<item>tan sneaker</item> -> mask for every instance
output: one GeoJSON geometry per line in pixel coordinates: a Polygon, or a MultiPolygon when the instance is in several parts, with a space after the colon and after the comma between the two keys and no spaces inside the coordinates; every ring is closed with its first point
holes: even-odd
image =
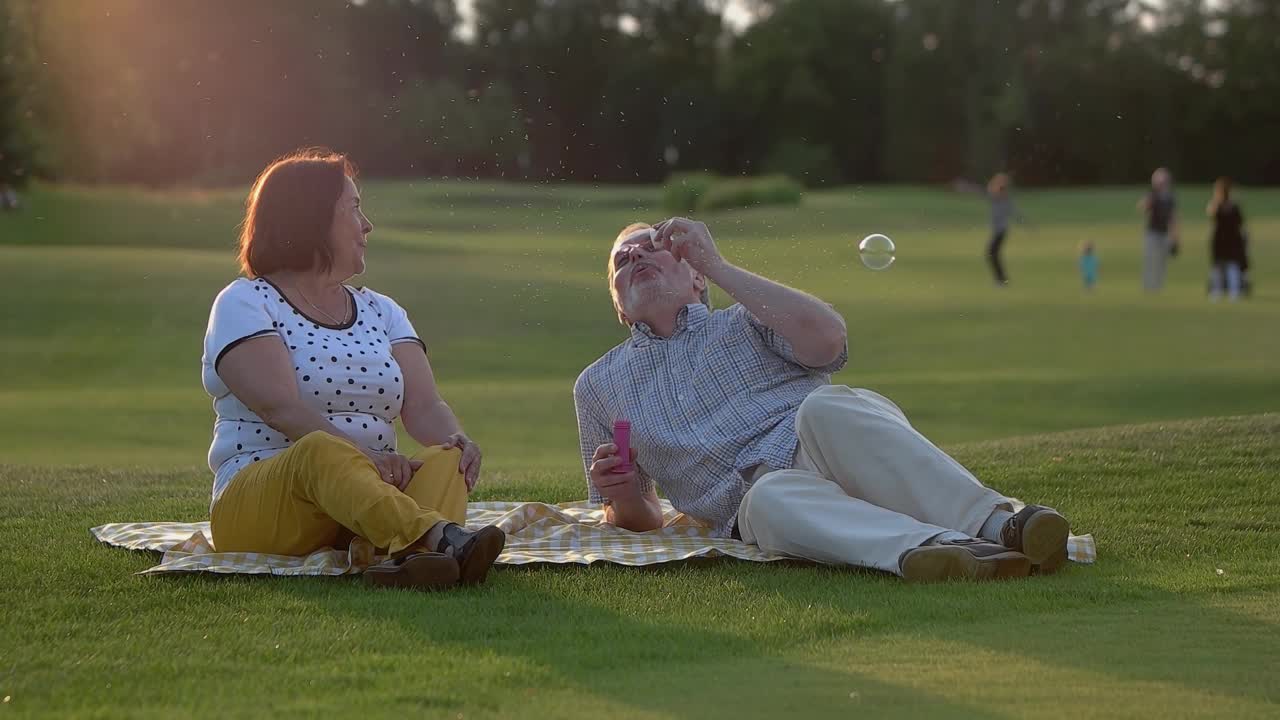
{"type": "Polygon", "coordinates": [[[1023,553],[1031,560],[1034,572],[1041,574],[1050,574],[1057,571],[1067,560],[1067,544],[1069,533],[1069,524],[1063,516],[1051,508],[1029,504],[1005,522],[1000,534],[1002,544],[1009,549],[1023,553]]]}
{"type": "Polygon", "coordinates": [[[934,582],[957,579],[988,580],[1028,577],[1031,570],[1031,563],[1027,556],[1001,545],[983,540],[970,538],[946,541],[936,544],[926,545],[911,549],[902,554],[899,564],[903,578],[910,582],[934,582]]]}

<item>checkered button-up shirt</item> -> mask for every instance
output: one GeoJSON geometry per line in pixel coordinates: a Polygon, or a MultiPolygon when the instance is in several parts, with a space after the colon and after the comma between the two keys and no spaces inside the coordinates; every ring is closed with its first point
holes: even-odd
{"type": "Polygon", "coordinates": [[[717,536],[726,537],[731,533],[742,498],[748,488],[748,471],[763,463],[774,468],[791,467],[797,446],[795,415],[802,401],[816,388],[829,384],[830,376],[847,362],[847,347],[835,361],[816,369],[799,364],[790,343],[740,305],[713,312],[701,304],[690,304],[681,310],[671,338],[657,337],[643,322],[633,326],[631,336],[583,371],[574,386],[580,444],[591,502],[606,502],[589,480],[589,470],[596,447],[612,442],[613,421],[626,418],[631,422],[631,445],[638,450],[637,467],[645,491],[657,484],[677,509],[710,524],[717,536]]]}

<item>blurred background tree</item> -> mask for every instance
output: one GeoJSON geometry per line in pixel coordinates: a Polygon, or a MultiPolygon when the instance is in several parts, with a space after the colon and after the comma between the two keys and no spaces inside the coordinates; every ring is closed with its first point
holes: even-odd
{"type": "Polygon", "coordinates": [[[1156,165],[1170,165],[1180,179],[1206,180],[1227,173],[1247,183],[1280,183],[1280,3],[1258,0],[1013,0],[967,3],[942,0],[494,0],[222,0],[0,0],[0,172],[13,179],[34,174],[76,181],[158,184],[243,182],[269,158],[300,145],[326,144],[353,154],[368,175],[447,176],[603,182],[653,182],[675,171],[705,170],[726,174],[784,173],[807,185],[892,181],[932,182],[1012,170],[1023,184],[1140,182],[1156,165]]]}

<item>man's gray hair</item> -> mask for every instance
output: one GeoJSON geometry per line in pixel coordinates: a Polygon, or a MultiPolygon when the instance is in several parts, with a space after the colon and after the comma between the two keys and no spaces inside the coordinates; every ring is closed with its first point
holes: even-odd
{"type": "MultiPolygon", "coordinates": [[[[621,230],[615,239],[615,243],[640,229],[653,228],[648,223],[636,222],[628,225],[621,230]]],[[[708,282],[699,294],[699,299],[709,310],[713,309],[708,282]]],[[[626,326],[618,299],[613,292],[612,284],[610,281],[610,294],[620,322],[626,326]]],[[[607,265],[607,278],[612,278],[613,264],[613,257],[611,252],[607,265]]]]}

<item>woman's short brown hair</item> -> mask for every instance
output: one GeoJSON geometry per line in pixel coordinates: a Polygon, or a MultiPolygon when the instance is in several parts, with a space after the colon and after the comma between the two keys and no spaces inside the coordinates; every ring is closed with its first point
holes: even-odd
{"type": "Polygon", "coordinates": [[[1229,177],[1223,176],[1216,179],[1213,189],[1211,200],[1208,207],[1208,211],[1210,215],[1216,214],[1218,210],[1229,201],[1231,192],[1232,182],[1229,177]]]}
{"type": "Polygon", "coordinates": [[[303,271],[315,269],[325,272],[331,268],[333,259],[330,237],[336,204],[344,189],[344,178],[357,176],[355,168],[345,156],[325,148],[309,148],[292,152],[273,161],[258,176],[246,202],[246,214],[240,230],[239,245],[239,260],[242,272],[248,277],[254,278],[283,270],[303,271]]]}

